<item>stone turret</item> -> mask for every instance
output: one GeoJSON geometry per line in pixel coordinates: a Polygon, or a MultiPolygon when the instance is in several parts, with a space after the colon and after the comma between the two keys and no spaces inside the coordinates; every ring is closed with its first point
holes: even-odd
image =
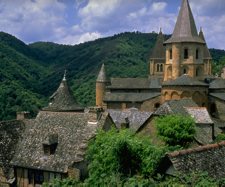
{"type": "Polygon", "coordinates": [[[163,77],[164,66],[165,62],[165,46],[163,45],[164,41],[164,36],[160,27],[160,31],[157,37],[156,43],[154,47],[151,55],[150,58],[149,66],[150,70],[150,77],[154,77],[155,76],[159,77],[163,77]]]}
{"type": "Polygon", "coordinates": [[[108,80],[106,75],[105,66],[106,65],[102,64],[101,69],[98,75],[96,82],[96,106],[101,107],[103,107],[103,100],[106,88],[107,85],[109,81],[108,80]]]}
{"type": "Polygon", "coordinates": [[[66,78],[66,72],[65,70],[64,76],[58,88],[54,94],[50,97],[50,101],[48,107],[43,108],[43,110],[48,111],[58,111],[56,112],[65,111],[83,111],[85,110],[81,107],[79,105],[76,101],[69,86],[68,86],[66,78]]]}
{"type": "Polygon", "coordinates": [[[203,55],[202,55],[204,50],[205,42],[198,34],[193,16],[188,0],[183,0],[176,24],[171,38],[170,38],[164,43],[166,47],[166,61],[164,77],[164,81],[175,79],[184,74],[188,74],[189,76],[194,77],[200,78],[205,74],[204,70],[203,55]]]}

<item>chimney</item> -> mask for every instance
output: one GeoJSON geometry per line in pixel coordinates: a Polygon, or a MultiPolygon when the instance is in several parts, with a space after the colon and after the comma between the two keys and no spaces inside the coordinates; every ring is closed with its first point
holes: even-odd
{"type": "Polygon", "coordinates": [[[16,120],[17,118],[17,120],[21,120],[28,119],[30,114],[30,112],[23,111],[21,112],[17,112],[16,120]]]}

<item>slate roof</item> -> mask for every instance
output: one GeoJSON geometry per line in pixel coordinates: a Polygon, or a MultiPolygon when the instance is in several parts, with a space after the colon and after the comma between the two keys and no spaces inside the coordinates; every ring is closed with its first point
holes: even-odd
{"type": "Polygon", "coordinates": [[[174,80],[171,80],[163,82],[163,84],[161,85],[166,86],[205,86],[205,87],[209,85],[196,79],[189,76],[190,75],[184,74],[183,75],[174,80]]]}
{"type": "Polygon", "coordinates": [[[220,78],[216,78],[216,79],[212,81],[209,85],[209,89],[225,89],[225,79],[220,78]]]}
{"type": "Polygon", "coordinates": [[[165,51],[165,46],[163,45],[164,41],[164,37],[162,31],[160,30],[159,34],[158,34],[156,42],[151,55],[150,58],[153,59],[165,59],[166,49],[165,51]]]}
{"type": "Polygon", "coordinates": [[[11,167],[10,162],[14,156],[18,145],[18,142],[22,139],[24,131],[26,126],[24,122],[22,121],[12,120],[14,121],[8,121],[0,122],[0,168],[4,169],[3,170],[4,176],[1,176],[0,174],[0,181],[1,181],[5,180],[2,178],[6,178],[7,180],[13,178],[14,176],[13,168],[11,167]]]}
{"type": "Polygon", "coordinates": [[[107,113],[103,113],[98,123],[93,121],[89,122],[89,119],[93,119],[95,114],[91,113],[65,112],[40,111],[35,120],[31,121],[29,126],[30,127],[26,129],[24,139],[20,144],[17,152],[12,162],[13,165],[28,168],[32,168],[37,169],[64,173],[67,172],[68,167],[74,163],[79,162],[84,160],[84,156],[88,141],[96,135],[96,131],[98,128],[102,128],[108,115],[107,113]],[[48,156],[44,154],[43,145],[53,136],[57,136],[58,145],[56,149],[55,154],[48,156]]]}
{"type": "MultiPolygon", "coordinates": [[[[203,51],[203,55],[204,59],[212,59],[210,52],[207,45],[206,43],[203,50],[205,51],[203,51]]],[[[202,27],[199,33],[199,36],[202,40],[206,42],[203,31],[202,32],[202,27]]]]}
{"type": "Polygon", "coordinates": [[[223,101],[225,101],[225,93],[210,93],[210,96],[213,97],[214,97],[223,101]]]}
{"type": "Polygon", "coordinates": [[[108,82],[107,75],[106,77],[106,72],[104,62],[101,67],[100,71],[97,78],[97,82],[108,82]]]}
{"type": "Polygon", "coordinates": [[[157,115],[164,115],[175,114],[188,115],[187,110],[186,111],[185,107],[198,107],[198,105],[191,99],[182,99],[180,100],[171,100],[164,103],[155,111],[156,116],[157,115]]]}
{"type": "Polygon", "coordinates": [[[193,172],[197,172],[202,171],[207,172],[210,176],[215,178],[220,179],[225,177],[225,166],[224,168],[225,159],[224,154],[225,156],[225,142],[221,142],[217,144],[211,144],[191,149],[184,150],[172,152],[167,154],[168,157],[172,163],[174,168],[176,172],[178,172],[182,174],[187,174],[193,172]]]}
{"type": "Polygon", "coordinates": [[[107,87],[110,89],[157,89],[161,88],[161,79],[159,78],[111,78],[111,85],[107,87]]]}
{"type": "Polygon", "coordinates": [[[194,118],[195,122],[198,124],[213,124],[213,122],[209,115],[209,114],[206,108],[204,107],[185,107],[186,110],[188,114],[190,114],[191,117],[194,118]]]}
{"type": "Polygon", "coordinates": [[[159,92],[142,93],[112,93],[106,92],[103,100],[107,102],[141,102],[157,97],[161,95],[161,93],[159,92]]]}
{"type": "Polygon", "coordinates": [[[81,107],[79,105],[76,101],[72,93],[72,92],[67,84],[66,78],[64,74],[64,77],[55,93],[50,97],[50,101],[48,107],[43,108],[43,110],[50,111],[82,111],[85,110],[81,107]]]}
{"type": "Polygon", "coordinates": [[[174,31],[173,32],[172,37],[165,42],[165,44],[169,43],[180,42],[190,42],[205,43],[198,35],[198,34],[193,16],[188,0],[183,0],[177,20],[174,31]]]}
{"type": "Polygon", "coordinates": [[[118,110],[108,109],[107,112],[109,112],[110,115],[117,127],[117,128],[121,128],[121,124],[124,123],[126,118],[128,119],[129,123],[129,128],[130,128],[136,132],[151,116],[154,113],[150,112],[144,112],[137,110],[139,109],[133,108],[129,108],[131,109],[122,110],[124,111],[118,110]]]}

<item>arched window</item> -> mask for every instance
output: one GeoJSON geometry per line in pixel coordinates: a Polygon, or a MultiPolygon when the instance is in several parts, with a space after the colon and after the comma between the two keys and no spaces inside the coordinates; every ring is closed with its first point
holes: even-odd
{"type": "Polygon", "coordinates": [[[186,47],[184,50],[184,59],[188,59],[189,58],[188,49],[186,47]]]}
{"type": "Polygon", "coordinates": [[[157,64],[157,72],[161,71],[160,70],[160,66],[161,65],[157,64]]]}
{"type": "Polygon", "coordinates": [[[160,72],[163,72],[163,64],[160,64],[160,72]]]}
{"type": "Polygon", "coordinates": [[[183,74],[187,74],[187,71],[185,67],[183,70],[183,74]]]}
{"type": "Polygon", "coordinates": [[[169,51],[169,59],[172,60],[172,47],[169,51]]]}
{"type": "Polygon", "coordinates": [[[154,108],[156,109],[160,107],[160,103],[155,103],[154,108]]]}
{"type": "Polygon", "coordinates": [[[199,59],[199,49],[196,49],[196,59],[199,59]]]}

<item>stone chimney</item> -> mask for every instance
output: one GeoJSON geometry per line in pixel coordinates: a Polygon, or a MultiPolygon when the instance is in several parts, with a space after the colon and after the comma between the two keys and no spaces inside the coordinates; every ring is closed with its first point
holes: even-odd
{"type": "Polygon", "coordinates": [[[21,112],[17,112],[16,120],[17,118],[17,120],[21,120],[28,119],[30,115],[30,112],[23,111],[21,112]]]}

